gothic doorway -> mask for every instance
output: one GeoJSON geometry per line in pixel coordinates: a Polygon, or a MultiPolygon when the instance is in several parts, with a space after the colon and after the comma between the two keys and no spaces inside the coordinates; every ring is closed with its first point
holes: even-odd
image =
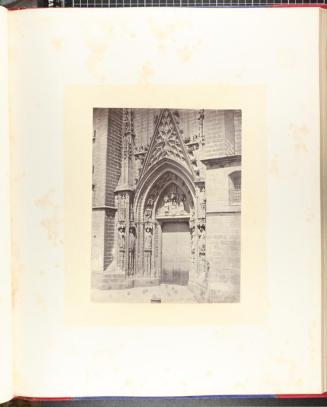
{"type": "Polygon", "coordinates": [[[161,282],[168,284],[187,285],[189,280],[191,245],[190,230],[188,222],[168,222],[162,224],[162,265],[161,282]]]}

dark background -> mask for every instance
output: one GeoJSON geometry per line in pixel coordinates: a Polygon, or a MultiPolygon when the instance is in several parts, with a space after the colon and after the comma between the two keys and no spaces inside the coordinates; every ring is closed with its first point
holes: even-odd
{"type": "Polygon", "coordinates": [[[218,6],[227,7],[245,7],[276,5],[300,5],[304,4],[307,5],[311,4],[318,5],[318,4],[325,5],[327,0],[187,0],[183,1],[179,0],[124,0],[0,0],[0,4],[9,8],[43,7],[131,7],[157,6],[184,7],[214,7],[218,6]]]}
{"type": "Polygon", "coordinates": [[[321,398],[282,399],[270,398],[197,398],[193,398],[159,399],[141,399],[143,398],[119,400],[120,399],[94,400],[64,401],[54,401],[32,402],[21,400],[13,400],[9,403],[1,404],[0,407],[224,407],[240,407],[251,406],[255,407],[264,406],[327,406],[327,398],[321,398]]]}

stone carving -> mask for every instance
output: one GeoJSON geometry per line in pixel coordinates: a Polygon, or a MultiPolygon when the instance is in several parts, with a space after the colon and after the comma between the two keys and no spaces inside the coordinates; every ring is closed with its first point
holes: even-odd
{"type": "Polygon", "coordinates": [[[199,268],[198,270],[199,274],[203,276],[203,278],[206,276],[207,272],[206,250],[206,235],[205,228],[202,224],[199,228],[198,248],[199,252],[199,268]]]}
{"type": "Polygon", "coordinates": [[[149,221],[151,219],[152,213],[152,209],[150,208],[146,208],[144,214],[145,221],[149,221]]]}
{"type": "Polygon", "coordinates": [[[151,143],[147,164],[147,169],[159,161],[164,158],[170,158],[181,162],[185,164],[186,162],[186,158],[183,149],[183,145],[179,135],[179,131],[176,125],[176,116],[174,120],[172,114],[167,108],[162,113],[157,124],[157,133],[154,133],[152,145],[151,143]]]}
{"type": "Polygon", "coordinates": [[[128,154],[128,141],[127,137],[124,137],[122,141],[122,153],[123,159],[125,159],[126,161],[128,154]]]}
{"type": "Polygon", "coordinates": [[[126,194],[122,194],[118,199],[118,220],[121,221],[125,221],[126,213],[126,194]]]}
{"type": "MultiPolygon", "coordinates": [[[[119,223],[118,238],[117,263],[121,271],[131,278],[137,274],[139,277],[154,278],[159,274],[162,266],[156,264],[157,256],[160,260],[160,227],[157,232],[155,221],[167,217],[175,218],[182,217],[189,218],[189,223],[191,236],[190,255],[191,260],[189,273],[195,280],[200,278],[200,274],[204,273],[206,268],[206,233],[205,229],[206,201],[205,183],[201,180],[194,185],[196,192],[196,202],[193,202],[193,197],[187,182],[173,171],[168,170],[155,180],[148,179],[143,188],[148,191],[146,195],[138,199],[138,202],[144,202],[143,212],[138,210],[143,207],[136,204],[136,212],[133,211],[134,199],[133,194],[129,195],[124,191],[117,192],[117,219],[119,223]],[[138,226],[138,233],[142,239],[138,240],[134,221],[138,226]],[[126,221],[128,226],[125,233],[126,221]]],[[[166,136],[165,143],[160,146],[167,149],[175,145],[171,137],[176,136],[177,144],[181,142],[178,134],[174,135],[176,123],[170,118],[169,114],[162,114],[158,126],[160,130],[162,144],[166,136]],[[168,127],[170,122],[173,128],[168,127]]],[[[188,159],[194,169],[198,163],[196,153],[199,142],[195,146],[194,141],[190,141],[191,153],[188,159]]],[[[145,147],[135,152],[134,156],[143,157],[145,153],[145,147]]],[[[152,142],[151,151],[155,150],[155,146],[152,142]]]]}
{"type": "Polygon", "coordinates": [[[118,248],[119,252],[118,259],[118,265],[120,269],[120,270],[124,270],[125,260],[126,237],[125,236],[125,226],[121,225],[118,228],[118,248]]]}
{"type": "Polygon", "coordinates": [[[147,206],[150,207],[152,207],[154,203],[154,199],[153,199],[152,195],[151,195],[148,200],[147,202],[147,206]]]}
{"type": "Polygon", "coordinates": [[[128,159],[131,160],[133,153],[132,142],[134,135],[134,114],[133,109],[124,109],[123,117],[124,123],[124,128],[122,144],[122,155],[124,160],[128,159]]]}
{"type": "Polygon", "coordinates": [[[144,269],[143,271],[146,276],[150,276],[151,274],[151,270],[152,250],[152,226],[148,225],[145,226],[144,239],[144,269]]]}
{"type": "Polygon", "coordinates": [[[199,218],[205,218],[206,210],[206,202],[205,187],[201,185],[198,195],[199,215],[199,218]]]}
{"type": "Polygon", "coordinates": [[[205,255],[206,249],[206,238],[205,227],[203,226],[202,225],[199,229],[199,237],[198,242],[199,254],[201,255],[205,255]]]}
{"type": "Polygon", "coordinates": [[[119,250],[121,251],[125,251],[125,226],[119,226],[118,229],[118,234],[119,250]]]}
{"type": "Polygon", "coordinates": [[[198,134],[202,144],[204,144],[205,141],[204,136],[203,128],[204,114],[204,110],[202,109],[198,111],[197,114],[196,118],[198,122],[198,134]]]}
{"type": "Polygon", "coordinates": [[[150,226],[146,226],[145,231],[144,248],[145,251],[152,251],[152,227],[150,226]]]}
{"type": "Polygon", "coordinates": [[[186,197],[182,190],[178,188],[176,184],[171,184],[164,192],[163,197],[159,203],[157,211],[157,216],[168,216],[187,215],[189,211],[186,210],[186,197]]]}
{"type": "Polygon", "coordinates": [[[129,230],[129,241],[128,245],[129,257],[129,275],[134,275],[135,273],[135,252],[136,240],[135,231],[134,227],[130,227],[129,230]]]}
{"type": "Polygon", "coordinates": [[[197,242],[198,233],[196,228],[194,226],[191,231],[191,251],[193,255],[196,254],[197,242]]]}
{"type": "Polygon", "coordinates": [[[123,118],[124,122],[124,133],[126,134],[133,133],[134,131],[134,114],[133,109],[127,108],[125,108],[123,112],[124,116],[123,118]]]}

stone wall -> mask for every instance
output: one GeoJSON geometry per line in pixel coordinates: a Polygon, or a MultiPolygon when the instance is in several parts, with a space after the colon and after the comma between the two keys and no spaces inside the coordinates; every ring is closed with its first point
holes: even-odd
{"type": "Polygon", "coordinates": [[[106,210],[105,221],[105,227],[104,234],[105,238],[104,257],[104,270],[108,267],[113,259],[114,248],[115,212],[116,211],[111,208],[115,206],[115,197],[114,192],[118,184],[121,172],[122,136],[123,114],[123,109],[109,109],[108,118],[108,132],[107,155],[106,180],[106,206],[111,207],[106,210]]]}
{"type": "Polygon", "coordinates": [[[104,271],[112,260],[114,241],[114,227],[115,201],[114,192],[119,180],[121,167],[121,151],[122,109],[106,109],[100,108],[94,110],[94,114],[93,118],[94,122],[92,166],[93,211],[92,218],[92,267],[93,271],[104,271]]]}
{"type": "Polygon", "coordinates": [[[93,207],[103,207],[106,202],[106,173],[108,154],[107,156],[108,133],[108,119],[109,109],[94,109],[93,121],[94,123],[92,161],[92,178],[93,200],[93,207]]]}
{"type": "Polygon", "coordinates": [[[239,301],[240,289],[240,224],[241,218],[240,213],[211,213],[207,215],[207,240],[206,244],[207,256],[207,260],[209,264],[209,268],[208,285],[209,289],[208,294],[210,301],[229,302],[234,302],[239,301]]]}
{"type": "Polygon", "coordinates": [[[240,290],[240,243],[241,221],[241,207],[240,203],[230,203],[230,192],[231,184],[229,175],[236,171],[240,171],[241,167],[236,164],[225,167],[217,165],[207,165],[206,178],[206,197],[207,201],[206,228],[206,253],[209,266],[208,285],[209,286],[208,295],[210,301],[229,302],[234,302],[239,300],[240,290]]]}

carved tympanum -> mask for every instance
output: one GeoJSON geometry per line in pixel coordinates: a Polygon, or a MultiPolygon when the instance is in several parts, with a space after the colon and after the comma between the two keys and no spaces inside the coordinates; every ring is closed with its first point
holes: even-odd
{"type": "Polygon", "coordinates": [[[190,206],[187,200],[185,193],[175,184],[170,184],[164,191],[161,195],[161,198],[158,205],[156,214],[161,217],[166,216],[188,215],[190,211],[190,206]]]}

